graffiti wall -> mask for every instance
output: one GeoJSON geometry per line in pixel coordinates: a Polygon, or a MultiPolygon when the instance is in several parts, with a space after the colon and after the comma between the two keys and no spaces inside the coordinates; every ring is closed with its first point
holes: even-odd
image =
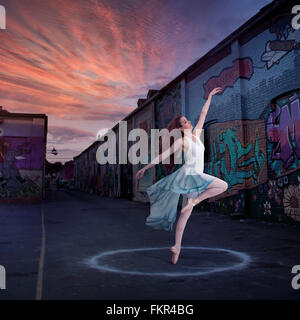
{"type": "Polygon", "coordinates": [[[29,119],[24,120],[4,117],[0,124],[0,202],[4,203],[17,202],[33,202],[42,200],[43,195],[45,152],[45,119],[29,119]],[[34,133],[37,136],[29,136],[34,133]]]}
{"type": "MultiPolygon", "coordinates": [[[[267,181],[266,151],[264,124],[262,120],[251,121],[247,120],[236,120],[223,123],[214,124],[209,127],[209,142],[207,147],[209,154],[209,159],[207,168],[205,172],[226,181],[228,185],[227,195],[233,195],[243,188],[249,189],[258,184],[267,181]]],[[[216,196],[214,200],[219,199],[216,196]]]]}
{"type": "Polygon", "coordinates": [[[300,29],[296,30],[291,27],[291,8],[286,8],[286,13],[274,14],[267,29],[262,27],[262,32],[253,36],[246,35],[250,40],[244,41],[243,36],[231,45],[229,50],[209,68],[191,80],[187,76],[186,91],[186,113],[194,125],[197,123],[202,108],[211,90],[216,87],[224,88],[222,94],[213,96],[207,116],[205,132],[206,138],[207,165],[204,171],[220,178],[228,183],[228,191],[219,196],[209,199],[213,211],[231,214],[243,213],[249,216],[275,221],[300,222],[299,176],[299,150],[300,138],[297,136],[300,132],[299,89],[300,83],[300,29]]]}
{"type": "MultiPolygon", "coordinates": [[[[151,128],[164,129],[176,115],[184,114],[195,126],[210,92],[216,87],[223,87],[222,93],[213,96],[204,126],[205,148],[205,172],[228,182],[228,191],[206,201],[212,211],[233,215],[238,214],[270,221],[300,223],[300,108],[299,104],[300,70],[300,29],[291,28],[292,16],[290,3],[280,13],[276,8],[252,28],[245,27],[236,37],[232,43],[224,43],[222,50],[211,52],[203,63],[199,62],[174,86],[166,91],[147,107],[139,111],[127,121],[129,131],[133,128],[142,128],[149,132],[151,128]]],[[[146,190],[149,185],[178,169],[180,165],[157,164],[152,172],[148,171],[141,181],[135,181],[135,173],[143,166],[115,166],[107,164],[98,169],[99,175],[96,183],[102,195],[111,196],[119,195],[147,202],[146,190]]],[[[202,203],[198,206],[204,209],[206,204],[202,203]]],[[[133,143],[128,141],[128,150],[133,143]]],[[[181,205],[182,196],[178,204],[181,205]]]]}

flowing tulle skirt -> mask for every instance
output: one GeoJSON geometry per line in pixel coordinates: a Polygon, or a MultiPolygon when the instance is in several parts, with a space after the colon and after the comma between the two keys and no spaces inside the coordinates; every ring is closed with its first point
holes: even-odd
{"type": "Polygon", "coordinates": [[[178,201],[181,194],[187,194],[187,198],[194,198],[201,194],[216,177],[207,174],[203,172],[198,172],[193,168],[188,171],[185,164],[173,173],[161,179],[147,189],[147,193],[150,201],[150,214],[146,220],[146,225],[147,225],[156,229],[163,229],[167,231],[171,230],[176,219],[178,201]]]}

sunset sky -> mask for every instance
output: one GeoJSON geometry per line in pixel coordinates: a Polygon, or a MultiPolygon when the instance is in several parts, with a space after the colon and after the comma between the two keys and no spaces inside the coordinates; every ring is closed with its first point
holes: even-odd
{"type": "Polygon", "coordinates": [[[136,108],[138,98],[145,98],[149,89],[159,89],[163,87],[245,22],[271,1],[265,0],[99,0],[0,0],[0,4],[6,8],[6,30],[0,30],[0,105],[9,112],[44,113],[48,116],[48,151],[47,158],[50,162],[71,160],[95,140],[99,129],[110,128],[136,108]],[[49,153],[54,145],[59,154],[55,157],[49,153]]]}

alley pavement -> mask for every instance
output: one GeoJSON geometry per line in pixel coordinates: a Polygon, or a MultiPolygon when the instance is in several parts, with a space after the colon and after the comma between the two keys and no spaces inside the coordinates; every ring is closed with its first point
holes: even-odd
{"type": "Polygon", "coordinates": [[[133,300],[148,299],[197,300],[252,299],[300,299],[300,293],[300,282],[292,272],[293,266],[300,265],[300,226],[271,223],[251,219],[243,220],[233,220],[230,216],[217,213],[203,212],[195,208],[187,224],[183,238],[181,254],[177,265],[170,264],[172,255],[169,249],[174,243],[175,225],[173,231],[155,230],[145,225],[145,220],[149,213],[149,204],[122,199],[103,197],[74,190],[52,191],[41,204],[0,204],[0,263],[5,269],[5,275],[1,274],[3,287],[3,276],[5,276],[5,289],[0,289],[0,299],[46,299],[62,299],[133,300]]]}

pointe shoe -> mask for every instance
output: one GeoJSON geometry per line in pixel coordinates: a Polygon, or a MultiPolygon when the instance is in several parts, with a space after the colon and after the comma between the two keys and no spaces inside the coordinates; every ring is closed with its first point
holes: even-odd
{"type": "Polygon", "coordinates": [[[179,258],[180,251],[180,247],[179,249],[176,249],[176,246],[174,246],[170,249],[173,254],[172,259],[172,263],[175,264],[176,264],[179,258]]]}

